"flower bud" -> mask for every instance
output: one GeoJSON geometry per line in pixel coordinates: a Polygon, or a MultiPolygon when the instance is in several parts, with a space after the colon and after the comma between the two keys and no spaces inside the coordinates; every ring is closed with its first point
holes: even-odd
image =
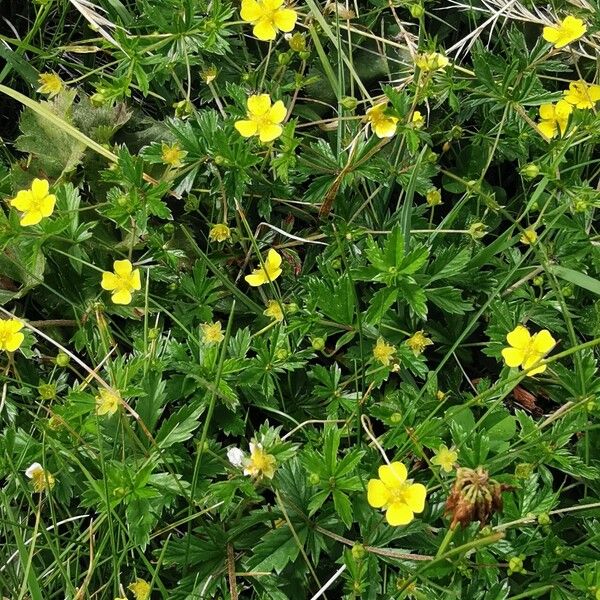
{"type": "Polygon", "coordinates": [[[472,224],[469,228],[469,235],[475,240],[480,239],[485,236],[486,232],[486,227],[484,223],[478,222],[472,224]]]}
{"type": "Polygon", "coordinates": [[[528,179],[534,179],[539,175],[540,171],[538,166],[533,163],[529,163],[520,169],[521,175],[528,179]]]}
{"type": "Polygon", "coordinates": [[[310,473],[309,478],[308,477],[310,485],[316,485],[320,482],[320,478],[318,474],[314,473],[310,473]]]}
{"type": "Polygon", "coordinates": [[[415,3],[410,5],[409,9],[410,13],[413,18],[418,19],[422,17],[425,11],[424,10],[423,6],[420,4],[415,3]]]}
{"type": "Polygon", "coordinates": [[[549,514],[547,513],[542,513],[537,516],[537,520],[539,524],[543,526],[547,526],[551,524],[551,519],[549,514]]]}
{"type": "Polygon", "coordinates": [[[291,50],[298,53],[306,51],[306,37],[302,34],[297,32],[292,35],[288,41],[291,50]]]}
{"type": "Polygon", "coordinates": [[[70,357],[65,353],[63,352],[59,352],[55,358],[56,365],[63,368],[69,365],[70,361],[70,357]]]}
{"type": "Polygon", "coordinates": [[[324,349],[325,345],[325,339],[321,337],[312,337],[311,340],[312,348],[317,351],[321,351],[324,349]]]}
{"type": "Polygon", "coordinates": [[[342,106],[348,110],[354,110],[356,107],[358,102],[356,98],[351,96],[346,96],[342,98],[340,102],[342,106]]]}
{"type": "Polygon", "coordinates": [[[354,559],[358,561],[363,559],[366,553],[363,545],[359,543],[355,543],[352,547],[351,552],[354,559]]]}

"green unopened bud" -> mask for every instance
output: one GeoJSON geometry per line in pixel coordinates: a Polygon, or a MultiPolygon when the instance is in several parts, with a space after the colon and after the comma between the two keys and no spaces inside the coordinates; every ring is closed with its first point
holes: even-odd
{"type": "Polygon", "coordinates": [[[413,18],[418,19],[422,17],[425,11],[424,10],[423,6],[420,4],[414,3],[416,4],[411,4],[409,8],[410,13],[413,18]]]}
{"type": "Polygon", "coordinates": [[[586,410],[589,412],[594,412],[597,410],[598,406],[597,402],[594,400],[588,400],[586,403],[586,410]]]}
{"type": "Polygon", "coordinates": [[[535,286],[539,287],[543,286],[544,282],[544,280],[543,276],[539,275],[539,276],[534,277],[532,281],[535,286]]]}
{"type": "Polygon", "coordinates": [[[318,474],[316,473],[310,473],[309,478],[308,477],[310,485],[316,485],[320,482],[320,478],[318,474]]]}
{"type": "Polygon", "coordinates": [[[310,51],[306,50],[299,53],[300,58],[304,61],[308,60],[310,57],[310,51]]]}
{"type": "Polygon", "coordinates": [[[150,328],[148,331],[148,339],[151,341],[157,340],[160,334],[160,330],[157,328],[150,328]]]}
{"type": "Polygon", "coordinates": [[[297,304],[294,302],[292,302],[286,305],[286,312],[289,316],[290,315],[297,313],[299,309],[297,304]]]}
{"type": "Polygon", "coordinates": [[[543,526],[547,526],[551,524],[551,519],[549,514],[547,513],[542,513],[537,516],[537,520],[539,524],[543,526]]]}
{"type": "Polygon", "coordinates": [[[63,352],[59,352],[55,358],[56,365],[63,368],[69,365],[70,361],[70,357],[65,353],[63,352]]]}
{"type": "Polygon", "coordinates": [[[534,179],[539,175],[540,171],[538,166],[533,163],[529,163],[520,169],[521,175],[529,179],[534,179]]]}
{"type": "Polygon", "coordinates": [[[321,351],[324,349],[325,345],[325,339],[321,337],[313,337],[312,339],[311,337],[311,342],[313,349],[317,351],[321,351]]]}
{"type": "Polygon", "coordinates": [[[524,558],[521,556],[514,556],[509,559],[508,566],[508,570],[509,574],[514,573],[525,573],[525,569],[523,567],[523,562],[524,558]]]}
{"type": "Polygon", "coordinates": [[[288,358],[289,356],[289,351],[285,348],[279,348],[275,353],[275,357],[279,360],[284,360],[288,358]]]}
{"type": "Polygon", "coordinates": [[[346,96],[342,98],[340,102],[342,106],[348,110],[354,110],[356,107],[358,102],[356,98],[351,96],[346,96]]]}
{"type": "Polygon", "coordinates": [[[453,140],[457,140],[461,138],[463,134],[463,129],[460,125],[455,125],[451,128],[450,135],[453,140]]]}
{"type": "Polygon", "coordinates": [[[164,231],[167,235],[171,235],[174,233],[175,229],[175,225],[172,223],[166,223],[163,227],[164,231]]]}
{"type": "Polygon", "coordinates": [[[578,198],[573,201],[572,207],[573,205],[573,212],[578,213],[583,213],[587,211],[589,207],[588,203],[585,199],[581,198],[578,198]]]}
{"type": "Polygon", "coordinates": [[[394,412],[390,417],[390,419],[391,423],[395,424],[399,424],[402,420],[402,414],[399,412],[394,412]]]}
{"type": "Polygon", "coordinates": [[[287,52],[283,52],[279,54],[278,53],[277,59],[279,64],[282,65],[287,65],[291,61],[292,55],[287,52]]]}
{"type": "Polygon", "coordinates": [[[352,547],[351,552],[354,559],[358,561],[363,559],[366,553],[365,549],[363,545],[359,543],[355,543],[352,547]]]}

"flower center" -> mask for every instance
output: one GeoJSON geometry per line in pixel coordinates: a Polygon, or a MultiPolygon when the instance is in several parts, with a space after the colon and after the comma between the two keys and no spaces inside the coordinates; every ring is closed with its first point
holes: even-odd
{"type": "Polygon", "coordinates": [[[393,504],[397,503],[406,504],[406,494],[410,485],[406,483],[399,484],[392,489],[389,490],[390,494],[388,504],[393,504]]]}

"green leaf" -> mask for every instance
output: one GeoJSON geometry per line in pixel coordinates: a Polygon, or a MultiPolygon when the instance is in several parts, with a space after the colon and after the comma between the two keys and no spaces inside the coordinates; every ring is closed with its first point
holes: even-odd
{"type": "Polygon", "coordinates": [[[551,265],[550,270],[558,277],[600,296],[600,281],[585,274],[574,270],[556,265],[551,265]]]}

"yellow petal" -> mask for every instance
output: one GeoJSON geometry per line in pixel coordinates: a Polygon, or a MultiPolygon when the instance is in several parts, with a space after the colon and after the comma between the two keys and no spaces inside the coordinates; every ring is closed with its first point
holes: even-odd
{"type": "Polygon", "coordinates": [[[294,10],[290,9],[281,9],[275,13],[273,17],[275,26],[280,30],[284,32],[289,32],[294,29],[297,18],[297,14],[294,10]]]}
{"type": "Polygon", "coordinates": [[[116,304],[122,305],[126,305],[130,303],[132,299],[132,295],[131,292],[125,289],[121,289],[112,294],[112,301],[116,304]]]}
{"type": "Polygon", "coordinates": [[[262,14],[261,6],[254,0],[242,0],[240,15],[243,21],[252,22],[259,20],[262,14]]]}
{"type": "Polygon", "coordinates": [[[539,114],[541,119],[548,120],[553,120],[555,116],[555,110],[553,104],[544,104],[539,107],[539,114]]]}
{"type": "Polygon", "coordinates": [[[386,512],[386,519],[389,524],[393,526],[405,525],[409,523],[413,520],[414,516],[413,512],[407,504],[398,502],[394,502],[389,506],[386,512]]]}
{"type": "Polygon", "coordinates": [[[551,43],[555,43],[558,39],[560,37],[560,33],[557,27],[553,26],[547,26],[543,28],[542,35],[543,39],[551,43]]]}
{"type": "Polygon", "coordinates": [[[272,123],[281,123],[284,119],[287,113],[287,109],[281,100],[274,103],[269,112],[269,118],[272,123]]]}
{"type": "Polygon", "coordinates": [[[34,196],[38,199],[44,198],[48,193],[49,189],[49,185],[48,181],[36,178],[32,183],[31,190],[34,196]]]}
{"type": "Polygon", "coordinates": [[[524,351],[520,349],[512,348],[504,348],[502,351],[502,355],[505,361],[507,366],[512,367],[516,367],[520,366],[524,359],[524,351]]]}
{"type": "Polygon", "coordinates": [[[514,330],[507,334],[506,338],[509,345],[513,347],[513,348],[524,349],[529,345],[531,338],[529,331],[525,327],[521,325],[517,325],[514,330]]]}
{"type": "Polygon", "coordinates": [[[235,128],[243,137],[247,138],[252,136],[256,134],[258,127],[256,122],[251,120],[240,120],[235,123],[235,128]]]}
{"type": "Polygon", "coordinates": [[[37,224],[42,220],[42,213],[38,210],[29,210],[22,215],[20,222],[21,226],[29,226],[37,224]]]}
{"type": "Polygon", "coordinates": [[[30,207],[32,203],[33,198],[30,190],[22,190],[17,193],[17,196],[10,201],[11,206],[15,207],[18,211],[27,211],[30,207]]]}
{"type": "Polygon", "coordinates": [[[388,118],[384,118],[374,126],[377,137],[381,138],[385,138],[392,137],[396,132],[396,127],[397,119],[392,117],[388,118]]]}
{"type": "Polygon", "coordinates": [[[274,11],[283,5],[283,0],[262,0],[262,3],[265,10],[270,11],[274,11]]]}
{"type": "Polygon", "coordinates": [[[270,41],[275,39],[277,31],[272,22],[271,19],[260,19],[256,24],[253,29],[253,33],[255,37],[262,41],[270,41]]]}
{"type": "Polygon", "coordinates": [[[546,121],[541,121],[538,125],[539,130],[541,131],[543,135],[550,139],[554,138],[556,136],[557,132],[556,122],[553,120],[544,120],[546,121]]]}
{"type": "Polygon", "coordinates": [[[6,330],[12,333],[16,333],[22,329],[24,325],[23,324],[20,320],[16,319],[11,319],[5,322],[6,330]]]}
{"type": "Polygon", "coordinates": [[[267,283],[268,280],[263,270],[261,269],[255,269],[252,274],[245,276],[245,280],[249,285],[253,287],[257,287],[267,283]]]}
{"type": "Polygon", "coordinates": [[[55,195],[48,195],[40,202],[40,211],[43,217],[48,217],[52,215],[54,208],[56,200],[55,195]]]}
{"type": "Polygon", "coordinates": [[[249,96],[247,100],[247,106],[249,114],[253,116],[260,116],[264,115],[268,112],[271,107],[271,97],[267,94],[258,94],[249,96]]]}
{"type": "Polygon", "coordinates": [[[540,366],[527,371],[527,376],[534,376],[542,373],[547,369],[547,365],[543,364],[545,365],[540,365],[540,366]]]}
{"type": "Polygon", "coordinates": [[[394,488],[405,481],[407,477],[407,470],[404,464],[399,462],[394,462],[389,465],[381,465],[378,470],[379,477],[386,486],[390,488],[394,488]]]}
{"type": "Polygon", "coordinates": [[[17,350],[20,346],[24,340],[24,333],[16,332],[18,333],[14,333],[6,340],[5,347],[8,352],[13,352],[17,350]]]}
{"type": "Polygon", "coordinates": [[[534,335],[532,341],[534,350],[540,354],[544,355],[551,351],[556,344],[555,340],[552,336],[549,331],[544,329],[534,335]]]}
{"type": "Polygon", "coordinates": [[[132,264],[129,260],[126,259],[122,260],[118,260],[114,261],[113,265],[114,271],[117,275],[121,277],[125,277],[129,276],[132,271],[132,264]]]}
{"type": "Polygon", "coordinates": [[[137,269],[132,272],[130,282],[131,287],[135,290],[140,290],[141,288],[141,284],[140,271],[141,270],[137,269]]]}
{"type": "Polygon", "coordinates": [[[383,482],[378,479],[371,479],[368,483],[367,497],[369,505],[375,508],[380,508],[387,504],[390,495],[388,490],[383,483],[383,482]]]}
{"type": "Polygon", "coordinates": [[[408,489],[405,494],[406,503],[413,512],[418,513],[423,512],[425,504],[426,494],[426,489],[424,485],[417,483],[411,485],[408,489]]]}
{"type": "Polygon", "coordinates": [[[278,269],[281,265],[282,261],[282,257],[278,252],[271,248],[268,252],[265,262],[265,266],[268,271],[273,271],[278,269]]]}
{"type": "Polygon", "coordinates": [[[110,291],[115,289],[119,284],[119,279],[114,273],[108,272],[104,272],[102,275],[101,286],[104,290],[108,290],[110,291]]]}
{"type": "Polygon", "coordinates": [[[267,143],[274,140],[281,135],[283,130],[281,126],[276,124],[266,124],[258,127],[259,134],[259,138],[262,143],[267,143]]]}

